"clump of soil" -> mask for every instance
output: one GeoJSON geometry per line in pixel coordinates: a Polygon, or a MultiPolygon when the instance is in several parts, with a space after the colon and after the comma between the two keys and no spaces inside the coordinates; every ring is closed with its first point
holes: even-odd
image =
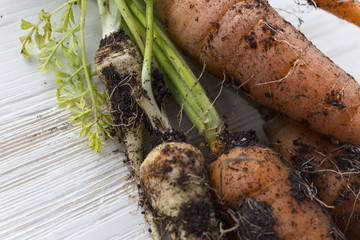
{"type": "Polygon", "coordinates": [[[304,181],[295,171],[291,171],[288,176],[288,179],[290,183],[291,187],[291,196],[292,196],[299,201],[302,201],[306,199],[307,197],[305,193],[309,192],[308,191],[308,187],[307,189],[306,184],[304,181]]]}
{"type": "Polygon", "coordinates": [[[343,99],[342,92],[341,90],[335,91],[336,90],[331,90],[330,94],[328,93],[326,94],[325,103],[336,107],[340,110],[346,108],[346,107],[343,103],[343,99]]]}
{"type": "Polygon", "coordinates": [[[274,224],[275,224],[276,220],[271,211],[269,204],[264,201],[258,201],[254,198],[250,196],[242,200],[241,204],[240,204],[235,207],[230,209],[230,212],[223,212],[222,215],[225,220],[227,229],[236,226],[237,226],[236,231],[231,232],[228,234],[229,239],[236,239],[251,240],[255,239],[270,240],[280,240],[278,234],[272,229],[274,224]]]}
{"type": "MultiPolygon", "coordinates": [[[[131,84],[125,81],[130,75],[121,75],[116,71],[112,65],[111,65],[102,69],[102,74],[106,77],[107,81],[106,87],[109,97],[109,101],[111,105],[113,121],[115,125],[123,124],[126,125],[131,124],[131,122],[138,121],[141,114],[135,114],[141,112],[139,107],[134,99],[132,95],[132,89],[131,84]],[[120,83],[123,82],[123,84],[120,83]]],[[[134,77],[138,73],[132,73],[134,77]]]]}
{"type": "Polygon", "coordinates": [[[137,47],[122,30],[108,35],[100,41],[100,45],[95,55],[95,67],[98,74],[106,86],[107,95],[110,108],[110,112],[114,127],[117,134],[122,139],[124,132],[128,129],[138,126],[143,113],[141,109],[138,105],[135,99],[135,91],[138,87],[141,76],[142,57],[137,47]]]}
{"type": "Polygon", "coordinates": [[[224,149],[225,149],[224,153],[228,153],[231,149],[239,146],[244,147],[252,146],[258,144],[259,144],[259,140],[254,130],[248,130],[250,131],[234,132],[230,133],[228,132],[224,133],[220,138],[221,142],[225,143],[224,144],[224,149]]]}
{"type": "Polygon", "coordinates": [[[154,132],[153,130],[154,139],[152,143],[152,148],[154,148],[162,143],[167,142],[184,142],[186,141],[186,137],[182,132],[175,130],[174,130],[171,132],[167,132],[163,133],[157,130],[155,130],[154,132]]]}
{"type": "Polygon", "coordinates": [[[153,69],[152,74],[152,87],[155,100],[158,106],[161,106],[164,102],[164,101],[167,97],[171,96],[171,93],[167,87],[165,83],[163,74],[159,68],[155,66],[153,66],[152,69],[153,69]]]}
{"type": "Polygon", "coordinates": [[[211,217],[211,213],[209,210],[214,206],[208,202],[198,201],[190,205],[186,205],[182,206],[176,219],[173,219],[173,222],[177,225],[183,224],[183,230],[189,235],[193,235],[198,238],[202,237],[204,233],[211,233],[218,232],[218,229],[216,225],[204,224],[205,220],[210,219],[211,217]]]}
{"type": "Polygon", "coordinates": [[[360,148],[358,148],[351,146],[347,146],[345,145],[340,149],[341,153],[337,158],[336,156],[337,161],[336,163],[340,170],[343,170],[356,172],[360,172],[360,148]]]}

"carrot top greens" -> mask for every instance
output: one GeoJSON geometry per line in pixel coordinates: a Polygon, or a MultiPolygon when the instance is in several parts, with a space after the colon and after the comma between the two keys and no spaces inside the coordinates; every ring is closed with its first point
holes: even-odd
{"type": "MultiPolygon", "coordinates": [[[[23,43],[21,54],[28,59],[32,51],[34,38],[39,51],[38,59],[43,63],[38,69],[42,72],[49,70],[56,72],[57,82],[59,86],[56,93],[58,107],[64,107],[72,113],[70,120],[81,127],[80,136],[89,136],[89,146],[93,148],[95,152],[100,152],[105,138],[110,137],[111,126],[112,122],[107,108],[105,93],[98,90],[93,77],[97,74],[92,74],[85,50],[85,19],[87,7],[87,0],[70,0],[52,12],[40,11],[39,20],[36,24],[22,20],[21,29],[31,31],[19,39],[23,43]],[[62,12],[60,26],[53,21],[52,16],[58,12],[62,12]],[[69,72],[61,70],[65,62],[73,69],[69,72]],[[81,9],[79,21],[74,18],[74,11],[81,9]],[[55,31],[60,38],[52,37],[55,31]],[[75,9],[77,5],[80,9],[75,9]]],[[[103,37],[112,31],[122,27],[136,43],[143,55],[144,61],[141,86],[146,97],[139,98],[138,103],[141,107],[147,109],[146,113],[152,126],[162,131],[170,130],[170,124],[162,111],[157,105],[152,92],[151,79],[151,61],[154,56],[166,76],[165,80],[174,97],[197,129],[205,138],[206,142],[210,144],[215,141],[224,128],[222,120],[216,111],[197,78],[191,71],[182,56],[167,36],[160,23],[153,15],[153,4],[151,0],[142,1],[138,0],[97,0],[100,12],[100,19],[103,30],[103,37]]]]}
{"type": "Polygon", "coordinates": [[[24,57],[29,58],[33,50],[34,40],[39,51],[38,59],[43,64],[38,68],[42,72],[49,70],[56,73],[57,80],[56,81],[59,85],[56,94],[58,107],[65,107],[68,111],[72,112],[71,121],[81,127],[80,136],[87,136],[89,140],[88,145],[96,152],[100,152],[105,138],[111,137],[109,125],[112,123],[108,113],[105,109],[106,101],[104,92],[100,92],[97,87],[93,78],[95,74],[91,73],[91,68],[87,61],[85,41],[85,20],[87,5],[87,0],[70,0],[51,12],[40,11],[39,16],[39,21],[36,23],[31,23],[22,19],[21,29],[31,31],[19,39],[23,43],[21,52],[24,57]],[[52,20],[52,16],[62,11],[61,20],[59,25],[52,20]],[[80,17],[77,21],[74,17],[74,12],[77,5],[80,9],[80,17]],[[61,70],[66,62],[70,67],[72,71],[66,72],[61,70]],[[53,37],[55,31],[60,37],[53,37]]]}

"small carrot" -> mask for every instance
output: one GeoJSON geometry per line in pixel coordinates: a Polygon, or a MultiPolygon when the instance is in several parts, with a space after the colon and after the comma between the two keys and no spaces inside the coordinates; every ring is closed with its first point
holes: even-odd
{"type": "MultiPolygon", "coordinates": [[[[177,90],[186,93],[190,100],[195,98],[188,85],[184,84],[186,79],[193,86],[197,78],[182,78],[173,65],[166,64],[170,62],[159,48],[153,37],[153,24],[152,0],[147,1],[145,9],[147,21],[140,11],[136,17],[144,20],[144,25],[140,24],[138,20],[134,18],[126,2],[116,0],[119,9],[123,16],[127,16],[124,20],[133,39],[141,39],[137,43],[138,47],[125,50],[131,52],[135,62],[130,66],[116,63],[116,69],[126,68],[131,69],[142,60],[141,52],[143,56],[143,65],[141,75],[136,72],[131,76],[136,80],[134,85],[130,85],[134,88],[133,95],[147,117],[153,131],[158,132],[161,138],[156,144],[161,143],[150,151],[142,163],[139,170],[140,186],[140,193],[142,197],[144,209],[151,212],[154,222],[157,226],[156,231],[160,234],[152,235],[156,239],[162,239],[163,236],[172,239],[192,239],[196,240],[209,239],[220,239],[219,227],[220,221],[217,217],[209,186],[208,174],[205,167],[205,160],[200,151],[189,144],[185,143],[183,138],[172,127],[164,112],[160,110],[154,98],[151,81],[152,57],[153,53],[161,66],[165,63],[168,68],[163,68],[170,78],[177,80],[177,90]],[[141,40],[145,38],[145,46],[141,40]]],[[[217,128],[207,131],[209,136],[216,135],[217,128]]],[[[196,102],[191,105],[194,109],[202,109],[201,105],[196,102]]],[[[211,106],[207,105],[206,110],[218,115],[211,106]]],[[[197,93],[204,98],[205,94],[201,87],[197,93]]],[[[119,48],[115,48],[115,56],[119,56],[119,48]]],[[[210,103],[206,97],[206,103],[210,103]]]]}
{"type": "Polygon", "coordinates": [[[128,159],[131,163],[132,174],[138,181],[140,165],[143,160],[143,131],[145,121],[142,110],[138,105],[135,98],[133,86],[136,85],[136,78],[140,78],[141,68],[141,54],[137,51],[131,50],[137,47],[125,34],[122,30],[111,33],[103,38],[95,56],[95,67],[98,74],[106,86],[110,112],[113,122],[113,126],[119,139],[121,139],[125,146],[128,159]],[[122,49],[122,51],[115,51],[112,49],[122,49]],[[137,57],[132,55],[137,53],[137,57]]]}
{"type": "Polygon", "coordinates": [[[156,9],[169,34],[185,53],[206,67],[209,72],[222,79],[226,76],[227,81],[237,90],[244,92],[261,104],[269,107],[297,121],[306,123],[314,130],[326,135],[333,136],[341,141],[360,146],[360,85],[356,80],[341,69],[322,53],[296,29],[288,22],[283,19],[265,0],[234,0],[212,1],[202,0],[198,1],[162,0],[155,0],[156,9]]]}
{"type": "Polygon", "coordinates": [[[296,166],[302,174],[317,190],[317,197],[324,203],[329,206],[328,211],[332,216],[340,230],[344,232],[346,239],[351,240],[358,239],[360,232],[360,223],[358,219],[360,212],[360,202],[359,198],[360,186],[360,169],[359,165],[360,157],[360,151],[354,147],[332,143],[326,136],[319,134],[300,124],[280,116],[276,116],[264,124],[264,129],[275,149],[281,153],[284,158],[296,166]]]}
{"type": "Polygon", "coordinates": [[[171,239],[219,239],[219,220],[217,220],[214,205],[211,196],[211,190],[206,169],[204,157],[198,149],[189,144],[178,142],[167,142],[159,145],[149,153],[141,167],[141,185],[149,202],[159,218],[163,218],[162,220],[166,226],[166,230],[170,233],[171,239]]]}
{"type": "Polygon", "coordinates": [[[232,214],[228,218],[228,229],[236,229],[230,239],[268,239],[303,239],[344,239],[329,215],[323,209],[321,205],[307,197],[308,187],[292,169],[289,165],[284,163],[274,151],[267,147],[256,144],[246,144],[247,140],[242,139],[241,146],[235,147],[228,152],[222,155],[210,165],[210,179],[216,191],[216,196],[224,210],[232,214]]]}
{"type": "Polygon", "coordinates": [[[324,10],[336,16],[356,25],[360,27],[360,4],[358,0],[308,0],[309,4],[324,10]]]}

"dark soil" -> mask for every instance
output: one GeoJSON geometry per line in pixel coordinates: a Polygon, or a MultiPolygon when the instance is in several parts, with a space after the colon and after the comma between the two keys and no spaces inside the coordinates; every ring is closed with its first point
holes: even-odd
{"type": "Polygon", "coordinates": [[[340,110],[346,108],[346,107],[343,103],[342,95],[340,89],[339,91],[331,90],[331,93],[328,93],[326,94],[325,103],[329,104],[336,107],[340,110]]]}
{"type": "MultiPolygon", "coordinates": [[[[235,215],[238,222],[238,226],[237,230],[229,234],[229,239],[236,239],[251,240],[255,239],[268,240],[280,240],[278,234],[272,229],[274,224],[275,224],[276,220],[271,211],[269,204],[264,201],[258,201],[254,198],[250,196],[242,200],[241,204],[237,205],[235,208],[231,208],[231,210],[235,215]]],[[[237,224],[232,217],[227,213],[223,212],[222,214],[226,223],[226,228],[230,228],[237,224]]]]}
{"type": "Polygon", "coordinates": [[[308,197],[304,194],[309,190],[306,188],[306,184],[304,181],[296,172],[292,171],[291,171],[288,176],[288,179],[290,183],[291,187],[291,196],[293,197],[300,202],[306,199],[308,197]]]}
{"type": "Polygon", "coordinates": [[[167,142],[185,142],[186,140],[186,136],[181,132],[174,130],[171,132],[167,132],[163,133],[157,130],[155,130],[154,132],[153,130],[154,139],[152,143],[152,147],[154,148],[162,143],[167,142]]]}
{"type": "MultiPolygon", "coordinates": [[[[141,115],[141,111],[140,107],[139,107],[131,94],[132,90],[131,85],[127,84],[123,84],[119,85],[119,83],[125,79],[130,79],[128,75],[121,75],[115,71],[113,66],[111,64],[109,67],[105,67],[102,71],[102,73],[107,79],[106,85],[108,94],[110,98],[109,100],[111,105],[112,113],[112,119],[115,125],[126,125],[130,124],[129,119],[136,116],[136,120],[130,120],[134,123],[139,122],[141,115]]],[[[131,74],[137,74],[136,72],[131,74]]]]}
{"type": "Polygon", "coordinates": [[[106,46],[114,44],[112,43],[120,42],[124,41],[129,39],[129,38],[122,29],[121,30],[113,33],[108,36],[107,36],[100,41],[99,48],[105,47],[106,46]]]}
{"type": "MultiPolygon", "coordinates": [[[[124,49],[127,45],[123,43],[129,40],[129,38],[122,29],[120,31],[112,33],[111,35],[107,36],[100,41],[99,48],[96,55],[95,60],[96,64],[101,62],[113,52],[121,52],[126,50],[124,49]],[[101,54],[97,53],[101,52],[101,54]]],[[[127,48],[126,51],[128,51],[129,55],[133,56],[137,56],[136,55],[135,49],[127,48]],[[130,51],[128,50],[131,49],[130,51]]]]}
{"type": "Polygon", "coordinates": [[[194,235],[199,238],[203,236],[205,232],[206,233],[211,233],[218,232],[218,227],[215,225],[208,222],[211,218],[209,209],[213,208],[213,205],[209,202],[198,201],[191,204],[182,206],[180,210],[179,214],[176,218],[171,220],[177,225],[182,225],[183,228],[187,235],[194,235]]]}
{"type": "MultiPolygon", "coordinates": [[[[101,66],[101,68],[97,70],[106,87],[109,106],[114,128],[118,136],[122,139],[125,132],[134,127],[138,126],[143,113],[135,100],[134,91],[137,87],[136,77],[139,77],[139,73],[129,68],[123,67],[124,71],[118,66],[127,66],[128,62],[119,58],[114,57],[115,54],[129,54],[137,59],[140,55],[135,44],[130,41],[129,37],[125,34],[123,30],[108,35],[100,41],[100,45],[95,56],[95,60],[96,66],[101,66]]],[[[140,60],[135,60],[136,63],[141,64],[141,58],[140,60]]]]}
{"type": "MultiPolygon", "coordinates": [[[[245,41],[247,41],[249,44],[250,48],[255,49],[257,48],[257,44],[255,40],[255,37],[251,35],[248,35],[244,37],[245,41]]],[[[253,34],[254,34],[254,32],[250,33],[253,34]]]]}
{"type": "Polygon", "coordinates": [[[255,145],[259,144],[259,140],[254,130],[248,130],[250,131],[235,132],[231,133],[227,132],[222,135],[220,139],[225,145],[225,149],[224,153],[228,153],[232,148],[240,146],[242,147],[246,147],[255,145]]]}
{"type": "Polygon", "coordinates": [[[337,159],[337,163],[336,163],[339,168],[339,169],[349,171],[360,172],[360,148],[358,148],[348,145],[347,147],[346,145],[341,148],[341,152],[339,156],[335,159],[337,159]]]}
{"type": "MultiPolygon", "coordinates": [[[[312,6],[316,7],[316,6],[313,0],[307,0],[307,3],[312,6]]],[[[299,2],[299,4],[300,4],[300,3],[299,2]]]]}
{"type": "Polygon", "coordinates": [[[277,44],[278,41],[275,40],[275,35],[276,37],[277,32],[283,32],[283,30],[279,27],[275,25],[273,25],[268,22],[267,22],[266,18],[263,19],[267,24],[262,27],[263,32],[268,34],[270,36],[259,41],[263,44],[263,48],[266,50],[267,50],[271,47],[277,44]]]}
{"type": "Polygon", "coordinates": [[[171,95],[171,93],[165,84],[164,78],[163,74],[159,68],[154,68],[153,66],[152,77],[152,84],[153,94],[154,94],[157,105],[160,106],[162,105],[166,97],[172,96],[171,95]]]}
{"type": "Polygon", "coordinates": [[[340,194],[338,195],[333,204],[333,206],[335,206],[342,202],[344,200],[349,200],[352,194],[352,192],[348,189],[344,189],[344,191],[340,194]]]}

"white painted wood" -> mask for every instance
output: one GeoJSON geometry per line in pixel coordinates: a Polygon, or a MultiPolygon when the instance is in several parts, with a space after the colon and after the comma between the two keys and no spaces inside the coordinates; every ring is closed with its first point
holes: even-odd
{"type": "MultiPolygon", "coordinates": [[[[55,105],[56,84],[52,73],[43,74],[38,72],[39,63],[34,60],[26,60],[20,54],[20,46],[19,37],[24,34],[20,29],[20,17],[33,22],[37,20],[37,14],[42,8],[50,12],[65,1],[15,1],[1,0],[0,5],[0,65],[0,175],[0,239],[149,239],[149,234],[137,203],[136,189],[128,179],[128,170],[124,163],[123,146],[116,141],[110,141],[104,148],[101,154],[95,154],[87,146],[87,139],[79,138],[79,129],[68,123],[68,114],[62,109],[58,109],[55,105]]],[[[90,56],[94,54],[101,36],[96,1],[89,1],[89,14],[87,20],[87,41],[90,56]]]]}
{"type": "MultiPolygon", "coordinates": [[[[127,178],[128,170],[124,162],[123,146],[116,141],[108,141],[101,154],[95,154],[87,146],[87,140],[79,137],[79,129],[68,123],[68,114],[55,106],[55,97],[56,85],[52,73],[42,74],[35,69],[40,65],[37,61],[24,59],[20,54],[20,46],[19,37],[24,34],[20,30],[20,18],[36,22],[38,12],[42,9],[50,11],[64,2],[60,0],[49,1],[41,0],[26,1],[0,0],[0,159],[0,239],[92,239],[96,240],[115,239],[131,240],[136,239],[149,239],[149,235],[138,205],[136,189],[127,178]]],[[[297,20],[293,14],[303,19],[304,23],[298,27],[323,51],[335,62],[360,80],[360,70],[357,58],[360,54],[360,29],[322,11],[296,5],[292,0],[270,0],[271,4],[283,15],[297,26],[297,20]]],[[[220,112],[226,116],[231,129],[243,130],[253,128],[264,138],[261,129],[262,122],[257,113],[229,90],[225,89],[216,105],[220,112]]],[[[87,42],[89,56],[93,56],[101,35],[97,10],[95,1],[89,1],[89,14],[87,20],[87,42]]],[[[217,81],[207,75],[206,86],[213,98],[218,94],[217,81]]],[[[203,140],[194,132],[189,138],[191,142],[198,144],[203,140]]],[[[174,123],[177,119],[176,109],[169,112],[174,123]]],[[[190,128],[185,119],[185,130],[190,128]]]]}

